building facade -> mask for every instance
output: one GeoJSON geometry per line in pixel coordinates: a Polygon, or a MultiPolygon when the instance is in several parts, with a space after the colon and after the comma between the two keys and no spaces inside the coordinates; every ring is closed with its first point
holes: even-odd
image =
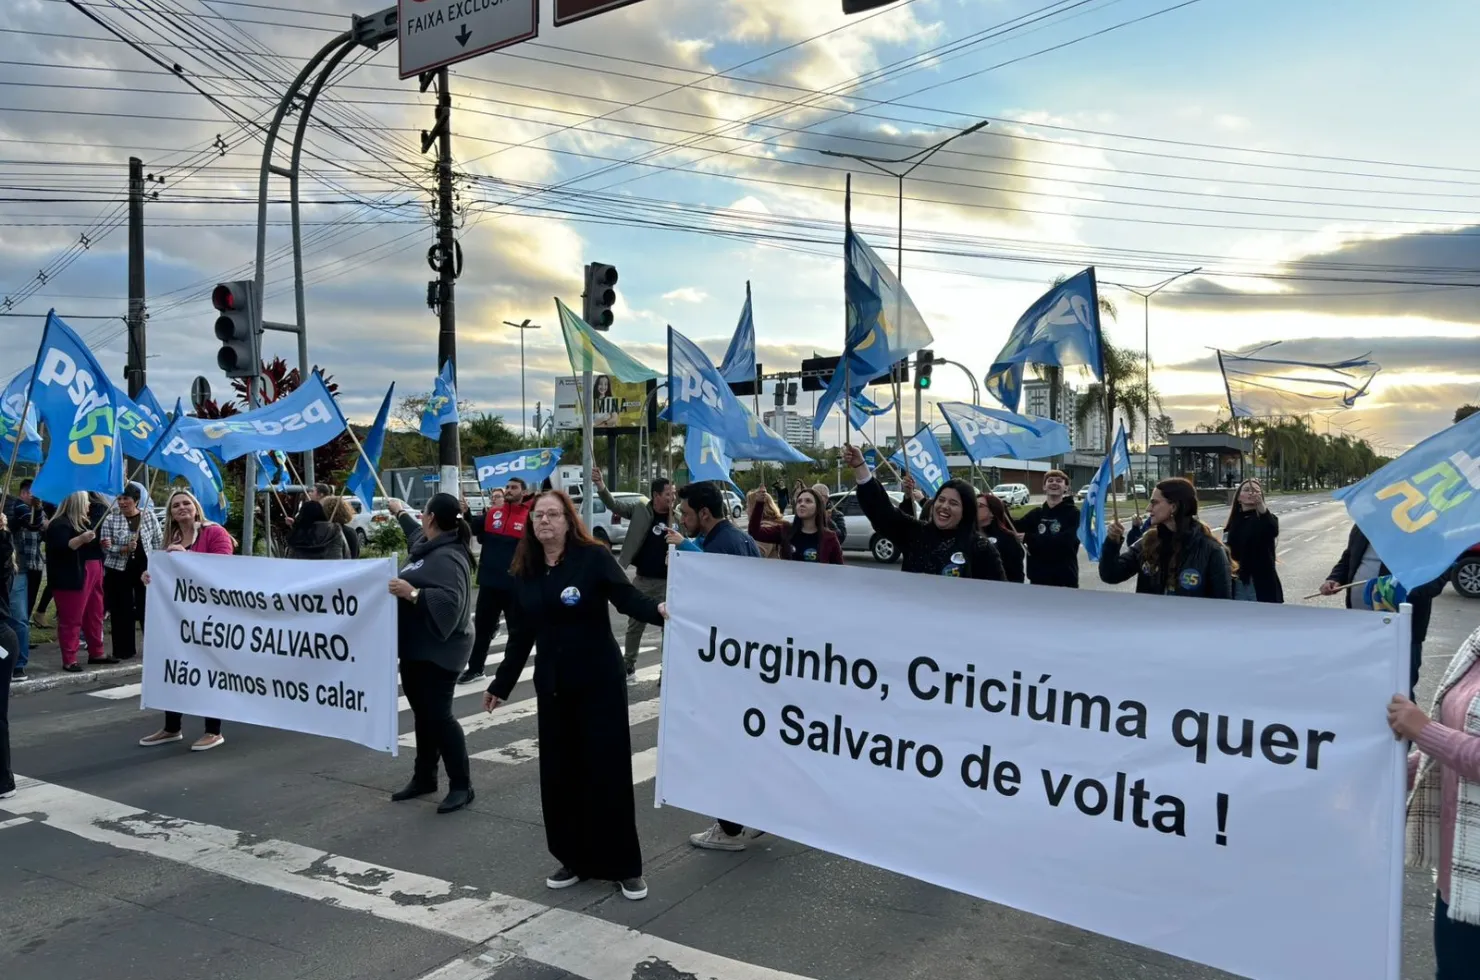
{"type": "Polygon", "coordinates": [[[812,426],[812,419],[797,412],[785,410],[776,410],[763,413],[763,422],[780,435],[791,445],[801,449],[815,448],[817,444],[817,435],[812,426]]]}

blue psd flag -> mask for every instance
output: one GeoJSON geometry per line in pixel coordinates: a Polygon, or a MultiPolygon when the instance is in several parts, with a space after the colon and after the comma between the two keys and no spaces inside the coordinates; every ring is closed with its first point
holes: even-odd
{"type": "Polygon", "coordinates": [[[886,406],[880,407],[870,399],[859,389],[854,392],[849,400],[849,421],[854,429],[862,431],[870,418],[885,415],[893,409],[893,402],[886,406]]]}
{"type": "Polygon", "coordinates": [[[1105,501],[1109,497],[1116,478],[1129,472],[1130,464],[1125,432],[1122,425],[1118,431],[1110,454],[1103,459],[1094,479],[1090,484],[1081,508],[1081,518],[1079,537],[1090,560],[1099,561],[1108,526],[1105,510],[1105,501]]]}
{"type": "Polygon", "coordinates": [[[736,329],[719,370],[723,378],[729,383],[754,382],[756,373],[756,340],[750,289],[747,283],[746,300],[736,329]]]}
{"type": "Polygon", "coordinates": [[[35,364],[32,399],[38,418],[46,425],[51,436],[50,447],[31,491],[44,500],[58,503],[71,493],[83,490],[99,492],[111,497],[121,491],[124,483],[124,455],[117,425],[118,395],[99,363],[81,339],[53,312],[49,313],[35,364]]]}
{"type": "Polygon", "coordinates": [[[1480,413],[1437,433],[1360,482],[1336,491],[1334,497],[1345,502],[1348,514],[1366,536],[1396,580],[1409,590],[1423,586],[1445,574],[1459,555],[1480,540],[1480,458],[1480,413]]]}
{"type": "Polygon", "coordinates": [[[1100,381],[1104,378],[1103,343],[1099,314],[1099,303],[1095,270],[1091,267],[1052,288],[1022,315],[987,373],[986,388],[1006,407],[1015,411],[1019,407],[1024,366],[1028,364],[1055,366],[1087,365],[1100,381]]]}
{"type": "Polygon", "coordinates": [[[268,452],[259,452],[254,454],[256,462],[256,489],[261,490],[267,490],[287,482],[286,468],[280,465],[275,454],[268,452]]]}
{"type": "Polygon", "coordinates": [[[286,453],[311,451],[327,444],[344,433],[347,423],[319,373],[315,371],[310,378],[296,390],[282,399],[249,412],[222,419],[181,418],[175,430],[190,447],[212,453],[220,459],[229,462],[253,452],[279,450],[286,453]]]}
{"type": "Polygon", "coordinates": [[[734,462],[727,452],[724,440],[710,433],[691,427],[686,431],[685,444],[685,459],[691,482],[702,482],[713,481],[725,483],[733,487],[739,492],[739,488],[733,483],[731,475],[734,462]]]}
{"type": "Polygon", "coordinates": [[[909,472],[918,488],[928,497],[934,497],[946,480],[950,479],[950,473],[945,452],[930,427],[925,425],[910,439],[905,443],[903,459],[898,452],[889,461],[900,469],[907,464],[909,472]]]}
{"type": "Polygon", "coordinates": [[[177,401],[175,414],[158,439],[154,451],[145,459],[146,463],[171,475],[185,480],[191,491],[200,502],[208,520],[223,524],[230,515],[218,466],[208,453],[192,447],[180,431],[186,423],[196,421],[186,417],[182,402],[177,401]]]}
{"type": "Polygon", "coordinates": [[[557,467],[563,454],[563,448],[542,448],[522,450],[503,454],[475,458],[474,462],[480,487],[485,490],[504,487],[512,476],[520,478],[530,490],[536,491],[557,467]]]}
{"type": "Polygon", "coordinates": [[[1068,453],[1072,448],[1067,426],[1048,419],[962,403],[939,403],[938,407],[972,460],[979,463],[994,458],[1040,459],[1068,453]]]}
{"type": "Polygon", "coordinates": [[[707,356],[691,340],[669,327],[669,419],[676,424],[683,424],[721,438],[730,458],[792,462],[810,462],[809,458],[760,421],[733,393],[707,356]]]}
{"type": "Polygon", "coordinates": [[[154,423],[157,429],[163,430],[173,416],[168,414],[150,388],[146,385],[141,390],[136,403],[138,408],[154,423]]]}
{"type": "Polygon", "coordinates": [[[859,236],[850,232],[845,247],[845,301],[847,329],[843,357],[818,405],[813,428],[821,428],[832,409],[843,396],[845,384],[851,391],[859,390],[866,383],[890,373],[892,365],[932,343],[933,337],[921,314],[892,271],[859,236]]]}
{"type": "Polygon", "coordinates": [[[395,387],[393,382],[385,396],[374,423],[362,444],[363,454],[357,461],[356,467],[346,482],[346,491],[360,500],[366,513],[373,511],[373,499],[377,486],[375,468],[379,466],[383,451],[387,424],[395,387]]]}
{"type": "Polygon", "coordinates": [[[153,451],[165,425],[155,421],[144,407],[131,399],[121,391],[115,391],[117,410],[117,425],[126,456],[142,461],[153,451]]]}
{"type": "Polygon", "coordinates": [[[427,438],[435,439],[440,438],[442,427],[447,424],[457,424],[459,420],[455,382],[452,363],[447,361],[434,383],[434,389],[426,404],[421,418],[420,433],[427,438]]]}
{"type": "Polygon", "coordinates": [[[8,465],[14,452],[18,461],[37,464],[43,460],[42,443],[39,431],[39,421],[35,405],[26,406],[27,394],[34,372],[34,364],[27,367],[8,383],[0,397],[0,461],[8,465]],[[23,434],[20,417],[23,410],[27,416],[23,434]],[[19,449],[15,445],[18,434],[21,438],[19,449]]]}

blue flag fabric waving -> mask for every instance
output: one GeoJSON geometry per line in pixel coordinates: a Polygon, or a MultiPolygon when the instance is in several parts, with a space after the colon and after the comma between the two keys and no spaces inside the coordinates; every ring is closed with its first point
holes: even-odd
{"type": "Polygon", "coordinates": [[[122,491],[124,480],[124,453],[117,427],[118,395],[98,361],[76,333],[53,312],[49,312],[35,364],[32,398],[39,420],[46,425],[51,437],[50,448],[33,485],[32,492],[45,501],[58,502],[77,490],[95,491],[111,497],[122,491]]]}
{"type": "Polygon", "coordinates": [[[148,411],[121,391],[115,390],[115,397],[117,408],[117,426],[126,455],[136,460],[143,460],[153,451],[164,426],[156,422],[148,411]]]}
{"type": "Polygon", "coordinates": [[[373,510],[373,499],[377,486],[375,468],[379,466],[384,447],[386,430],[395,387],[393,382],[388,389],[373,425],[362,444],[363,453],[346,483],[346,492],[360,499],[366,514],[373,510]]]}
{"type": "Polygon", "coordinates": [[[685,439],[685,460],[691,482],[717,481],[732,486],[739,492],[739,488],[732,481],[733,459],[727,454],[725,441],[720,437],[691,426],[687,431],[685,439]]]}
{"type": "Polygon", "coordinates": [[[1123,424],[1118,430],[1111,452],[1103,459],[1095,477],[1089,486],[1081,508],[1079,537],[1089,559],[1095,562],[1099,561],[1108,528],[1104,504],[1110,494],[1115,478],[1130,472],[1129,453],[1123,424]]]}
{"type": "Polygon", "coordinates": [[[973,461],[981,462],[998,457],[1022,459],[1040,459],[1068,453],[1072,447],[1067,427],[1053,420],[962,403],[939,403],[938,408],[973,461]]]}
{"type": "Polygon", "coordinates": [[[207,451],[228,462],[257,451],[306,452],[323,446],[343,434],[348,425],[321,376],[316,370],[299,388],[283,398],[254,410],[222,419],[182,418],[175,430],[191,448],[207,451]]]}
{"type": "Polygon", "coordinates": [[[172,475],[183,478],[199,501],[208,520],[223,524],[229,516],[221,475],[214,459],[200,449],[193,448],[180,431],[186,424],[194,421],[185,415],[183,403],[177,400],[175,413],[169,424],[161,432],[154,449],[144,462],[172,475]]]}
{"type": "Polygon", "coordinates": [[[845,384],[852,391],[858,391],[869,381],[889,374],[893,365],[932,343],[933,337],[923,317],[892,271],[860,237],[850,231],[845,246],[845,302],[847,327],[843,357],[818,405],[813,428],[821,428],[833,408],[844,395],[845,384]]]}
{"type": "Polygon", "coordinates": [[[1023,369],[1026,364],[1053,366],[1087,365],[1100,381],[1104,378],[1103,345],[1095,269],[1091,267],[1053,287],[1022,315],[987,373],[986,388],[1007,408],[1016,411],[1020,403],[1023,369]]]}
{"type": "Polygon", "coordinates": [[[669,398],[668,417],[673,423],[687,425],[723,439],[725,450],[731,458],[809,463],[810,459],[761,422],[732,392],[713,364],[697,345],[669,327],[669,398]]]}
{"type": "Polygon", "coordinates": [[[1480,540],[1480,413],[1441,431],[1357,483],[1334,492],[1335,498],[1344,501],[1348,512],[1397,581],[1411,591],[1445,575],[1458,556],[1480,540]]]}
{"type": "Polygon", "coordinates": [[[150,388],[146,385],[141,390],[136,402],[137,406],[155,425],[157,429],[162,431],[168,424],[173,416],[168,414],[150,388]]]}
{"type": "Polygon", "coordinates": [[[921,428],[905,445],[905,459],[898,452],[889,460],[897,467],[908,466],[908,470],[918,488],[929,497],[934,497],[946,480],[951,479],[946,455],[933,431],[928,425],[921,428]]]}
{"type": "Polygon", "coordinates": [[[530,492],[538,492],[540,486],[556,469],[563,454],[563,448],[537,448],[475,458],[474,463],[480,487],[486,491],[505,486],[511,477],[521,478],[530,492]]]}
{"type": "Polygon", "coordinates": [[[440,438],[442,427],[447,424],[456,424],[460,421],[458,412],[456,388],[452,362],[447,361],[434,383],[434,389],[425,406],[420,423],[420,433],[427,438],[435,439],[440,438]]]}
{"type": "Polygon", "coordinates": [[[18,461],[36,464],[42,462],[43,454],[37,413],[34,405],[27,406],[27,394],[34,372],[34,364],[27,367],[11,380],[0,395],[0,461],[8,465],[14,452],[18,461]],[[24,410],[27,417],[23,432],[20,417],[24,410]],[[21,439],[18,451],[15,445],[18,433],[21,439]]]}
{"type": "Polygon", "coordinates": [[[880,407],[865,395],[862,390],[858,390],[849,398],[849,421],[854,429],[862,431],[870,418],[886,414],[892,410],[893,402],[886,406],[880,407]]]}
{"type": "Polygon", "coordinates": [[[258,452],[254,454],[256,462],[256,489],[261,490],[268,490],[287,483],[289,478],[286,467],[279,462],[278,454],[270,452],[258,452]]]}
{"type": "Polygon", "coordinates": [[[723,378],[729,383],[754,382],[757,368],[756,359],[756,339],[750,290],[747,283],[746,300],[736,329],[719,370],[723,378]]]}

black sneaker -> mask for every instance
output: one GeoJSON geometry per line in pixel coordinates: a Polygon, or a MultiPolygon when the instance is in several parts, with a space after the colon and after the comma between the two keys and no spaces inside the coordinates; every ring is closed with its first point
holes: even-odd
{"type": "Polygon", "coordinates": [[[460,674],[457,681],[458,684],[465,684],[477,679],[483,678],[485,674],[483,669],[476,669],[469,667],[460,674]]]}
{"type": "Polygon", "coordinates": [[[622,893],[625,899],[636,901],[644,899],[648,896],[648,888],[645,879],[640,876],[623,880],[620,884],[622,893]]]}
{"type": "Polygon", "coordinates": [[[69,673],[80,673],[83,669],[80,663],[74,663],[66,665],[62,668],[63,671],[69,673]]]}
{"type": "Polygon", "coordinates": [[[28,676],[24,668],[15,668],[12,674],[13,680],[25,680],[28,676]]]}
{"type": "Polygon", "coordinates": [[[558,890],[570,887],[580,883],[582,879],[566,867],[562,866],[547,878],[546,884],[549,889],[558,890]]]}

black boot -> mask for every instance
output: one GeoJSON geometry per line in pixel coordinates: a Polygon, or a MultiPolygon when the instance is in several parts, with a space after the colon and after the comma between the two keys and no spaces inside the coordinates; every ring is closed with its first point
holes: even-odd
{"type": "Polygon", "coordinates": [[[391,794],[391,802],[401,802],[436,793],[438,787],[435,779],[429,780],[422,780],[414,777],[402,790],[391,794]]]}
{"type": "Polygon", "coordinates": [[[436,809],[439,814],[451,813],[464,808],[473,802],[475,794],[471,786],[464,789],[452,789],[436,809]]]}

